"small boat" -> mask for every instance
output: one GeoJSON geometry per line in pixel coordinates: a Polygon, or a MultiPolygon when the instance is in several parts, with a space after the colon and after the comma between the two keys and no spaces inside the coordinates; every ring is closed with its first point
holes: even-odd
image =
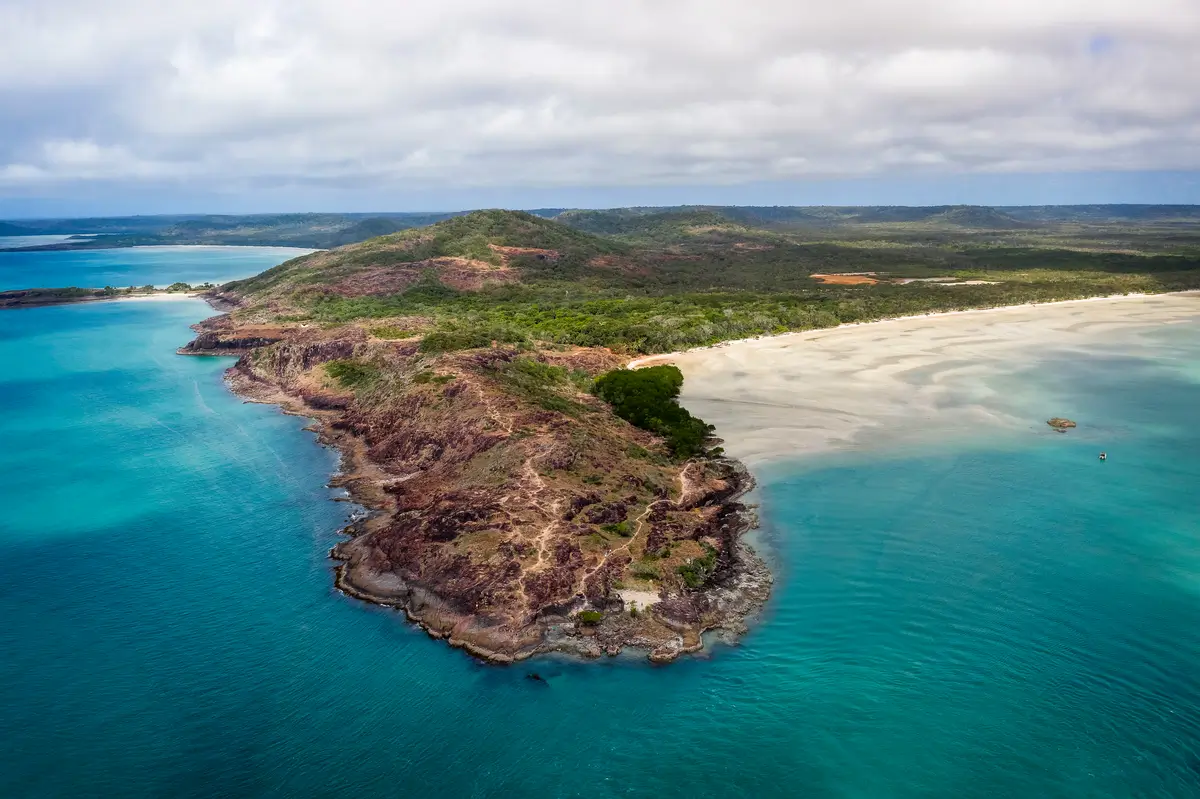
{"type": "Polygon", "coordinates": [[[1102,451],[1099,455],[1099,460],[1103,461],[1107,460],[1107,453],[1102,451]]]}

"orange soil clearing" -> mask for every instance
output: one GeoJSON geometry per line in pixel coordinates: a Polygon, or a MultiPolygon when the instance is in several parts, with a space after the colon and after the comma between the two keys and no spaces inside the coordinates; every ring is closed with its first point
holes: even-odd
{"type": "Polygon", "coordinates": [[[873,285],[879,282],[877,279],[859,275],[844,275],[814,274],[810,277],[825,284],[848,285],[873,285]]]}

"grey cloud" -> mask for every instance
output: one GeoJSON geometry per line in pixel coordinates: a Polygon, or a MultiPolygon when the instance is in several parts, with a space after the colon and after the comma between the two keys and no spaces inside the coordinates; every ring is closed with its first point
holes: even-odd
{"type": "Polygon", "coordinates": [[[1200,168],[1200,5],[1192,0],[847,0],[621,0],[584,4],[531,0],[422,0],[400,4],[371,0],[220,0],[167,4],[143,0],[9,0],[0,11],[0,189],[12,196],[41,187],[95,181],[137,184],[185,180],[208,188],[296,182],[472,186],[620,185],[752,181],[869,174],[1200,168]]]}

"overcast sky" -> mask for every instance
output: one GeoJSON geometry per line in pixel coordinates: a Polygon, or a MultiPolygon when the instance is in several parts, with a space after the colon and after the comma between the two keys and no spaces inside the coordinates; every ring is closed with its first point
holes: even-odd
{"type": "Polygon", "coordinates": [[[697,202],[885,202],[1200,201],[1200,0],[506,0],[179,0],[5,0],[0,5],[0,213],[439,208],[697,202]]]}

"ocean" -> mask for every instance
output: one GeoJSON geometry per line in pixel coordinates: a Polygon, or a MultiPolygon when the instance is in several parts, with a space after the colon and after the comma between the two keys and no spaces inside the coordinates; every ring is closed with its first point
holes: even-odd
{"type": "MultiPolygon", "coordinates": [[[[485,666],[408,626],[396,613],[355,602],[334,592],[328,551],[353,509],[325,485],[337,461],[296,418],[235,398],[220,381],[229,359],[174,356],[209,309],[197,300],[89,304],[0,312],[0,797],[410,796],[720,797],[1192,797],[1200,795],[1200,530],[1194,490],[1200,483],[1200,330],[1172,326],[1131,356],[1044,362],[994,378],[1016,397],[1049,396],[1082,425],[1076,433],[912,444],[876,452],[775,462],[760,473],[762,529],[754,536],[779,578],[769,607],[743,642],[657,668],[634,656],[587,663],[549,657],[509,667],[485,666]]],[[[246,249],[209,264],[197,250],[162,253],[144,271],[113,250],[128,283],[221,280],[256,272],[277,255],[246,249]]],[[[95,253],[53,253],[22,261],[27,274],[93,274],[95,253]]]]}

